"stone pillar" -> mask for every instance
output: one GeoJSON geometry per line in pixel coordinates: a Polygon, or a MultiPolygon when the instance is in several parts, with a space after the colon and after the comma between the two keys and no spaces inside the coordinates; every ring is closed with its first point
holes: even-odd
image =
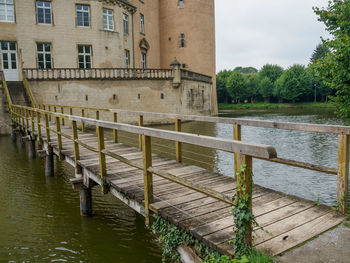
{"type": "Polygon", "coordinates": [[[82,216],[90,216],[93,214],[92,203],[92,193],[91,188],[83,187],[79,190],[80,194],[80,212],[82,216]]]}
{"type": "Polygon", "coordinates": [[[45,176],[54,176],[54,164],[53,151],[51,146],[48,146],[47,153],[45,160],[45,176]]]}
{"type": "Polygon", "coordinates": [[[181,65],[177,60],[175,57],[174,60],[170,65],[173,71],[173,87],[176,88],[180,87],[182,81],[181,80],[181,68],[180,70],[181,65]]]}

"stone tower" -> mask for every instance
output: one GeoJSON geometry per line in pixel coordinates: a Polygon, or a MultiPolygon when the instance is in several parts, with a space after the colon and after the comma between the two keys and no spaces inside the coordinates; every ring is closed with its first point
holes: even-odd
{"type": "Polygon", "coordinates": [[[161,68],[168,68],[174,57],[188,70],[208,75],[213,77],[213,89],[215,101],[216,101],[215,76],[216,76],[215,39],[215,5],[214,0],[160,0],[159,5],[160,46],[160,54],[161,68]]]}

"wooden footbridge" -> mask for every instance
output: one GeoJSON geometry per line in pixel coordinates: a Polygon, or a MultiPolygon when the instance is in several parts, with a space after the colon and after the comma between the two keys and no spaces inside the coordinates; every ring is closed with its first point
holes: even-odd
{"type": "Polygon", "coordinates": [[[345,212],[347,208],[349,165],[349,145],[350,127],[275,122],[239,119],[197,116],[77,107],[57,105],[37,105],[33,107],[13,105],[7,91],[14,135],[20,133],[22,139],[29,139],[30,155],[44,154],[46,159],[45,174],[52,177],[54,170],[53,155],[75,167],[75,176],[71,179],[74,189],[80,190],[81,214],[88,215],[92,213],[92,203],[91,188],[99,185],[105,193],[111,193],[137,212],[145,216],[147,223],[156,213],[184,230],[199,240],[223,254],[234,255],[231,242],[234,237],[234,222],[231,213],[233,203],[232,199],[237,187],[235,179],[182,162],[182,143],[234,153],[235,172],[239,171],[242,164],[246,164],[244,192],[249,194],[253,212],[260,226],[254,229],[249,237],[257,249],[262,249],[273,255],[277,255],[306,241],[324,232],[346,220],[345,212]],[[326,173],[338,176],[338,212],[333,208],[316,204],[310,201],[259,186],[250,187],[252,179],[251,173],[254,158],[326,173]],[[333,168],[280,158],[272,146],[254,144],[241,141],[241,129],[243,125],[250,126],[324,133],[334,133],[339,135],[338,168],[333,168]],[[205,136],[181,132],[181,121],[194,121],[220,123],[234,126],[234,136],[233,140],[205,136]],[[151,143],[152,138],[174,141],[176,151],[176,160],[152,154],[151,143]],[[142,126],[143,121],[146,117],[169,119],[175,122],[175,132],[142,126]],[[133,147],[122,143],[117,139],[120,131],[139,135],[139,147],[133,147]],[[138,117],[138,125],[131,125],[118,122],[118,114],[130,114],[138,117]],[[110,116],[113,121],[100,120],[100,112],[110,116]],[[111,130],[113,134],[110,140],[105,137],[105,130],[111,130]],[[87,118],[87,112],[94,112],[95,118],[87,118]],[[37,144],[41,149],[35,150],[37,144]]]}
{"type": "MultiPolygon", "coordinates": [[[[224,254],[233,255],[234,251],[230,242],[233,238],[232,196],[235,194],[236,182],[234,178],[227,177],[198,167],[181,162],[181,144],[185,143],[224,151],[236,154],[234,159],[236,170],[244,162],[247,166],[246,179],[251,180],[252,159],[256,158],[331,174],[338,175],[338,198],[340,211],[344,212],[346,208],[349,162],[349,127],[286,123],[236,119],[139,112],[46,105],[35,108],[11,105],[11,114],[14,126],[18,130],[31,141],[31,150],[35,139],[45,149],[46,159],[46,175],[53,175],[53,154],[75,167],[75,177],[72,181],[74,188],[80,190],[81,198],[81,210],[84,215],[92,213],[91,200],[91,187],[99,184],[105,193],[110,192],[129,206],[148,219],[154,214],[158,214],[191,234],[211,247],[224,254]],[[331,168],[278,158],[274,147],[248,143],[239,141],[241,125],[305,131],[339,133],[339,168],[331,168]],[[234,140],[223,139],[180,132],[181,120],[201,121],[223,123],[234,125],[234,140]],[[176,160],[165,158],[151,153],[151,138],[159,138],[176,142],[176,160]],[[176,131],[168,131],[142,126],[143,118],[149,116],[161,118],[170,118],[175,121],[176,131]],[[118,131],[140,135],[140,147],[132,147],[118,142],[118,131]],[[117,117],[120,112],[138,116],[140,126],[117,123],[117,117]],[[99,120],[101,111],[108,112],[113,116],[114,122],[99,120]],[[78,116],[77,111],[83,115],[88,111],[95,111],[95,119],[78,116]],[[105,139],[104,132],[107,128],[113,131],[113,139],[105,139]],[[96,128],[96,134],[86,131],[87,126],[96,128]]],[[[255,185],[252,195],[252,205],[257,221],[266,231],[256,228],[253,232],[253,242],[257,249],[264,249],[275,256],[316,236],[346,220],[346,216],[325,205],[317,205],[312,202],[255,185]]]]}

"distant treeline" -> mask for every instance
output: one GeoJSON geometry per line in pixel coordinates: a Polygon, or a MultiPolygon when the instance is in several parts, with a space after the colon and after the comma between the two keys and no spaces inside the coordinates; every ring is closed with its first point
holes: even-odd
{"type": "Polygon", "coordinates": [[[269,64],[265,64],[260,71],[252,67],[238,67],[233,70],[226,70],[222,71],[217,74],[217,88],[218,102],[221,103],[265,102],[296,102],[300,101],[305,102],[318,100],[326,102],[329,95],[332,95],[332,90],[323,84],[312,68],[297,64],[292,66],[285,70],[281,66],[269,64]]]}

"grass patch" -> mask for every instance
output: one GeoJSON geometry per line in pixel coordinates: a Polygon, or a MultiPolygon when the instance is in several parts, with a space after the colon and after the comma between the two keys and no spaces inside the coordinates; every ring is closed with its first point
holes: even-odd
{"type": "Polygon", "coordinates": [[[350,221],[347,221],[343,223],[344,226],[348,228],[350,228],[350,221]]]}
{"type": "Polygon", "coordinates": [[[219,103],[218,106],[219,110],[225,110],[244,109],[274,109],[295,108],[324,108],[335,109],[335,106],[331,103],[315,102],[317,103],[311,102],[303,102],[301,103],[256,103],[252,104],[252,103],[230,104],[219,103]]]}

